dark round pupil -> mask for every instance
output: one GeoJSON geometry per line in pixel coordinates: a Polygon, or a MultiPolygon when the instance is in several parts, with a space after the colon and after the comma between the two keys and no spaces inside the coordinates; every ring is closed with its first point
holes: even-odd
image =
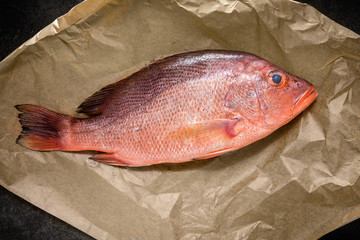
{"type": "Polygon", "coordinates": [[[272,80],[275,84],[279,84],[281,82],[282,78],[280,75],[276,74],[272,76],[272,80]]]}

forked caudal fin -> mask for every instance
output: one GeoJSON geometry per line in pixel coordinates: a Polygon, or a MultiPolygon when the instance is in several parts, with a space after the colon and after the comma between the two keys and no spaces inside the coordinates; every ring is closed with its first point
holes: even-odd
{"type": "Polygon", "coordinates": [[[66,150],[64,136],[66,135],[66,131],[69,130],[71,117],[69,116],[53,112],[53,111],[38,106],[25,104],[26,105],[15,105],[16,109],[21,112],[19,115],[20,122],[22,126],[22,131],[16,141],[19,144],[30,149],[41,151],[66,150]]]}

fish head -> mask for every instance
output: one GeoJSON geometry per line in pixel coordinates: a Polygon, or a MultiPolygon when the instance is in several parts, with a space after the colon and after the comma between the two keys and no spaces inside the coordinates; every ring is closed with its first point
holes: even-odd
{"type": "Polygon", "coordinates": [[[253,79],[253,88],[258,101],[258,108],[263,121],[268,128],[275,129],[285,124],[291,120],[310,105],[317,97],[318,94],[313,85],[307,81],[289,73],[269,62],[261,59],[259,60],[254,60],[247,63],[245,71],[246,72],[255,76],[253,79]]]}

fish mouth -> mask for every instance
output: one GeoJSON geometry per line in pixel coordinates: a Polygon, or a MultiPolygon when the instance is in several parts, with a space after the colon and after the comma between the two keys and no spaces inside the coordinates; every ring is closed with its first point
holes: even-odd
{"type": "Polygon", "coordinates": [[[313,85],[310,89],[296,99],[295,103],[291,109],[295,115],[296,115],[305,109],[317,98],[318,94],[313,85]]]}

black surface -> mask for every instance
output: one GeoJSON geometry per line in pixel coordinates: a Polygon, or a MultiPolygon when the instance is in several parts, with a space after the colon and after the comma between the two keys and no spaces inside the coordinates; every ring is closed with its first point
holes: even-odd
{"type": "Polygon", "coordinates": [[[45,212],[17,196],[11,193],[4,188],[0,186],[0,239],[67,239],[71,240],[73,239],[90,240],[94,239],[77,229],[53,216],[45,212]]]}
{"type": "MultiPolygon", "coordinates": [[[[34,206],[13,194],[0,186],[0,239],[92,239],[92,238],[64,222],[34,206]]],[[[80,0],[31,0],[27,1],[11,0],[5,0],[0,3],[0,61],[4,58],[19,46],[34,35],[39,31],[58,17],[69,11],[72,7],[81,2],[80,0]]],[[[302,0],[301,2],[306,2],[318,9],[321,12],[335,21],[360,34],[360,8],[356,1],[315,0],[311,1],[302,0]]],[[[340,239],[360,239],[360,219],[359,219],[322,237],[321,240],[340,239]]]]}
{"type": "Polygon", "coordinates": [[[31,0],[27,1],[21,0],[6,0],[0,2],[0,61],[23,43],[32,37],[43,28],[48,25],[60,16],[65,14],[73,7],[83,1],[79,0],[31,0]]]}

